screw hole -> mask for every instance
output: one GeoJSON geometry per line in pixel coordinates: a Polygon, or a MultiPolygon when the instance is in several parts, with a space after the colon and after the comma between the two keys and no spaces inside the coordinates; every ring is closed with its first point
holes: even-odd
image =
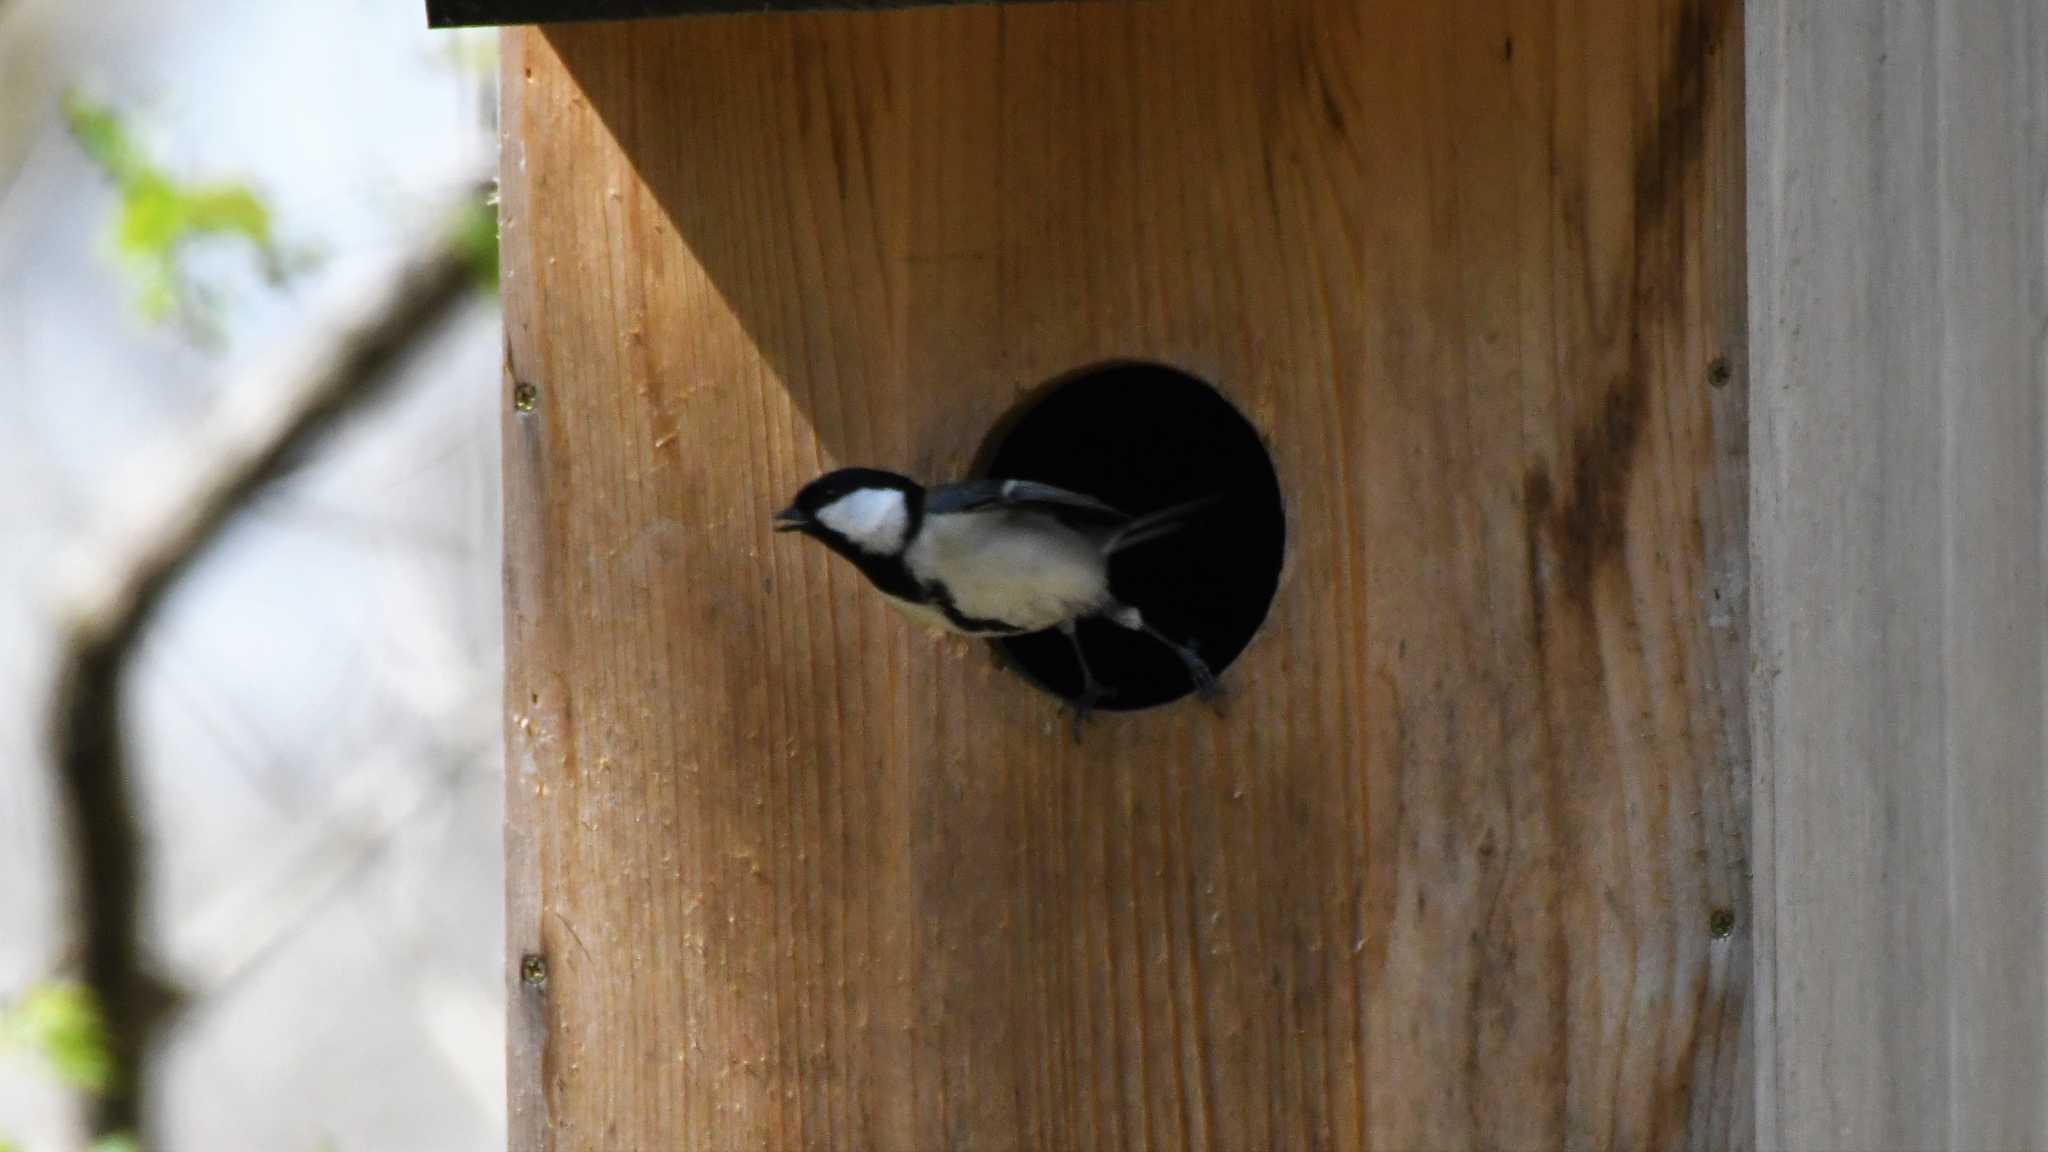
{"type": "MultiPolygon", "coordinates": [[[[1153,363],[1122,362],[1088,369],[1051,383],[998,426],[983,449],[981,476],[1037,480],[1094,496],[1136,516],[1212,496],[1221,498],[1175,534],[1119,554],[1112,563],[1112,590],[1122,602],[1140,609],[1147,623],[1195,649],[1219,676],[1246,649],[1271,609],[1284,557],[1285,515],[1277,473],[1256,428],[1213,386],[1177,369],[1153,363]]],[[[1104,711],[1132,711],[1170,703],[1195,691],[1186,668],[1176,654],[1155,640],[1105,621],[1082,622],[1079,636],[1098,679],[1115,694],[1098,705],[1104,711]]],[[[1045,691],[1069,700],[1080,693],[1081,678],[1066,639],[1054,631],[996,641],[1005,663],[1045,691]]]]}
{"type": "Polygon", "coordinates": [[[514,385],[512,398],[515,409],[522,413],[531,413],[537,405],[538,395],[537,387],[531,383],[519,382],[514,385]]]}

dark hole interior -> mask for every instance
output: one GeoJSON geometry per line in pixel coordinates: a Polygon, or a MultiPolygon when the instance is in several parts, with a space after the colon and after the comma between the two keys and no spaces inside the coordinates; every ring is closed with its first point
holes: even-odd
{"type": "MultiPolygon", "coordinates": [[[[1263,622],[1277,588],[1285,544],[1284,513],[1277,475],[1255,427],[1215,389],[1195,377],[1159,364],[1122,363],[1089,370],[1055,383],[997,430],[985,452],[985,476],[1036,480],[1095,496],[1134,516],[1213,496],[1221,498],[1175,534],[1121,553],[1112,560],[1112,591],[1161,632],[1194,647],[1230,691],[1226,668],[1243,651],[1263,622]]],[[[1079,636],[1098,679],[1114,693],[1100,708],[1132,711],[1172,702],[1193,691],[1187,671],[1173,652],[1148,636],[1100,619],[1082,622],[1079,636]]],[[[1068,699],[1080,693],[1081,679],[1067,640],[1055,631],[996,641],[1008,664],[1045,690],[1068,699]]]]}

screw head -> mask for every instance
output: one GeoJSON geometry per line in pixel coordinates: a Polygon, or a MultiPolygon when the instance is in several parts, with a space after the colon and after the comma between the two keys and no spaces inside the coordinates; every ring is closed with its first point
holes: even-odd
{"type": "Polygon", "coordinates": [[[535,385],[525,382],[519,382],[514,385],[513,392],[513,403],[516,410],[523,413],[528,413],[533,411],[537,405],[538,397],[538,390],[535,385]]]}
{"type": "Polygon", "coordinates": [[[1732,366],[1726,357],[1717,357],[1711,363],[1708,370],[1709,382],[1713,387],[1718,388],[1726,386],[1732,379],[1732,366]]]}
{"type": "Polygon", "coordinates": [[[1729,908],[1716,908],[1711,911],[1708,925],[1710,936],[1715,940],[1725,939],[1732,935],[1735,927],[1735,913],[1729,908]]]}
{"type": "Polygon", "coordinates": [[[545,959],[537,954],[525,954],[520,961],[520,975],[522,982],[529,986],[535,987],[544,986],[548,978],[548,971],[545,959]]]}

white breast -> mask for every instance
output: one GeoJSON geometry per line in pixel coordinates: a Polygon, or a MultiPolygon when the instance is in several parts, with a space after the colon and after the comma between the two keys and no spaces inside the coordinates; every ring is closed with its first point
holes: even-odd
{"type": "Polygon", "coordinates": [[[928,517],[904,558],[914,576],[922,581],[944,585],[960,615],[977,620],[1000,621],[1020,632],[1038,631],[1099,610],[1109,602],[1107,561],[1094,541],[1048,517],[1028,512],[1001,510],[928,517]]]}

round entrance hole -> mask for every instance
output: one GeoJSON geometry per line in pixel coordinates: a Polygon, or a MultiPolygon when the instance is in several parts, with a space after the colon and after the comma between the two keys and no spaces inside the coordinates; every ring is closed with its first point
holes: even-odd
{"type": "MultiPolygon", "coordinates": [[[[1154,363],[1120,363],[1083,371],[1054,383],[998,428],[983,451],[983,476],[1033,480],[1088,494],[1135,516],[1213,497],[1179,532],[1119,553],[1111,562],[1112,591],[1159,632],[1194,649],[1230,690],[1225,670],[1244,650],[1265,619],[1278,585],[1285,544],[1285,518],[1277,475],[1255,427],[1219,392],[1194,376],[1154,363]]],[[[1113,694],[1098,705],[1105,710],[1134,710],[1166,704],[1191,693],[1194,685],[1177,654],[1156,639],[1102,620],[1082,622],[1078,634],[1096,676],[1113,694]]],[[[1079,695],[1082,681],[1071,647],[1059,633],[1048,632],[996,641],[1010,664],[1040,688],[1066,699],[1079,695]]]]}

